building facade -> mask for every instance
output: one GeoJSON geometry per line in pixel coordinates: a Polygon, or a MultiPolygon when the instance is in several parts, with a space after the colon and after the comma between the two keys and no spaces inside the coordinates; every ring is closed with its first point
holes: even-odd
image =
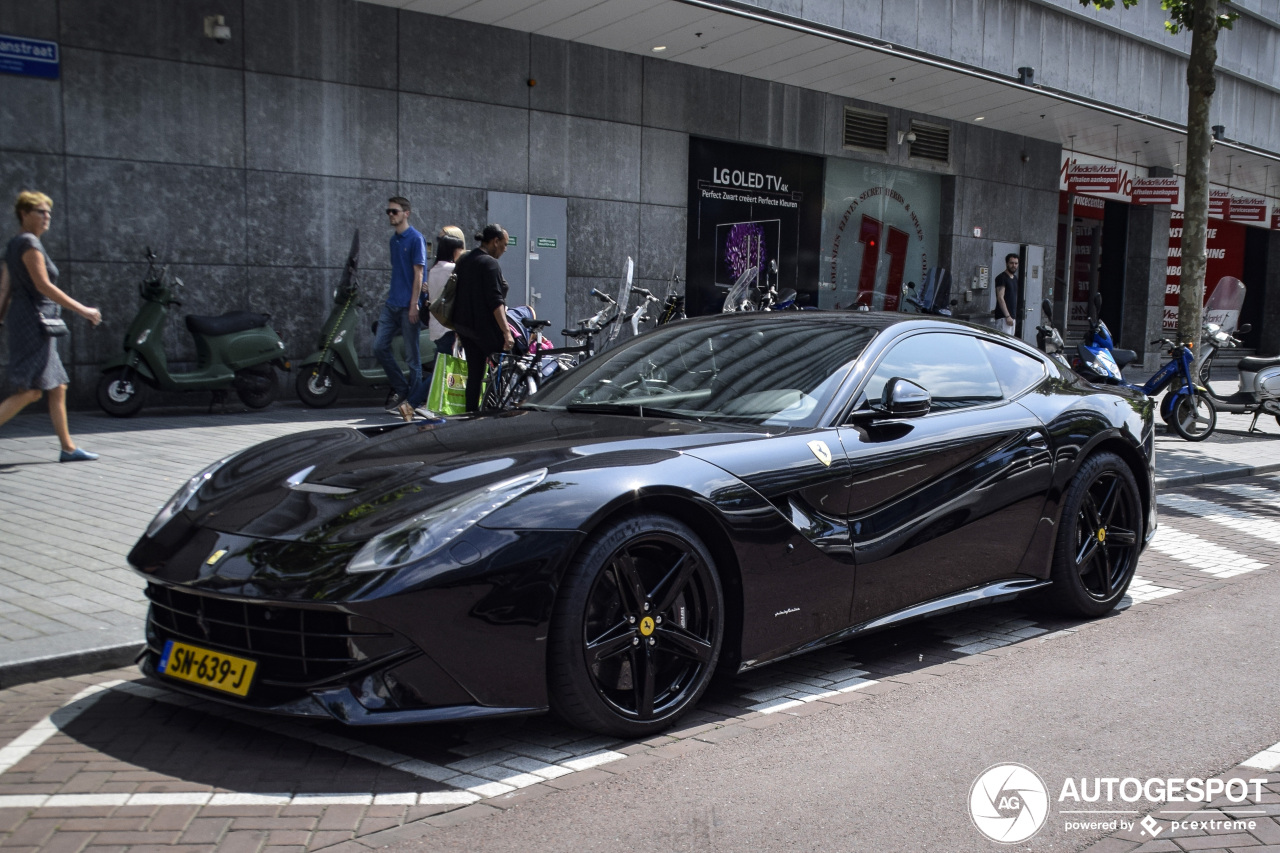
{"type": "MultiPolygon", "coordinates": [[[[312,0],[53,0],[0,6],[0,34],[56,42],[60,53],[57,79],[0,75],[0,195],[35,187],[54,197],[54,222],[46,244],[76,299],[102,307],[106,321],[95,331],[76,324],[65,353],[77,401],[89,402],[100,363],[114,353],[135,310],[148,245],[186,282],[182,312],[265,311],[296,358],[314,349],[354,230],[361,229],[365,319],[375,316],[389,276],[384,202],[394,194],[411,199],[414,224],[429,236],[448,223],[470,232],[497,219],[517,238],[504,260],[515,303],[532,299],[546,316],[572,321],[591,313],[591,288],[614,292],[631,257],[637,284],[661,294],[677,275],[692,305],[708,311],[749,265],[821,307],[896,307],[933,267],[949,270],[958,315],[990,318],[992,280],[1008,251],[1022,255],[1026,301],[1051,294],[1068,314],[1073,292],[1099,290],[1123,344],[1142,350],[1161,328],[1170,264],[1171,207],[1127,202],[1124,195],[1064,194],[1067,164],[1079,161],[1119,164],[1130,178],[1178,174],[1177,125],[1185,120],[1185,38],[1164,35],[1158,2],[1121,13],[1084,11],[1071,0],[844,0],[746,3],[643,0],[576,3],[312,0]],[[208,38],[205,19],[217,13],[230,39],[208,38]]],[[[1274,65],[1280,2],[1249,0],[1235,29],[1223,35],[1215,122],[1227,128],[1215,159],[1215,182],[1269,200],[1272,162],[1280,184],[1280,70],[1274,65]]],[[[1238,275],[1249,285],[1256,346],[1275,351],[1280,245],[1268,223],[1241,226],[1238,275]]],[[[170,322],[165,349],[180,366],[195,357],[184,326],[170,322]]]]}

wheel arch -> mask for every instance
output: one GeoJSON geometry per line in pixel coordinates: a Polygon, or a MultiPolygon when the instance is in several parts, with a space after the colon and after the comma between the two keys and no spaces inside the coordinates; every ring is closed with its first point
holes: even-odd
{"type": "MultiPolygon", "coordinates": [[[[1100,452],[1110,452],[1116,455],[1129,467],[1137,484],[1142,502],[1142,516],[1144,520],[1149,519],[1154,500],[1151,480],[1140,449],[1134,446],[1119,435],[1112,433],[1092,445],[1081,455],[1079,464],[1075,467],[1077,471],[1092,457],[1100,452]]],[[[1144,531],[1144,539],[1146,534],[1151,531],[1144,531]]]]}

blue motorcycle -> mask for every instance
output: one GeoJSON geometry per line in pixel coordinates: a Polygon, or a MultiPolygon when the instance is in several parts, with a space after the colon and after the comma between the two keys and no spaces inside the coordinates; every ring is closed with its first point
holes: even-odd
{"type": "Polygon", "coordinates": [[[1160,407],[1161,417],[1185,440],[1197,442],[1208,438],[1216,429],[1216,408],[1210,395],[1193,381],[1194,357],[1189,347],[1166,339],[1158,339],[1151,342],[1168,348],[1171,360],[1142,385],[1126,382],[1121,369],[1137,359],[1135,351],[1116,348],[1111,333],[1099,316],[1101,298],[1095,295],[1089,315],[1089,331],[1084,342],[1078,345],[1076,357],[1072,361],[1072,368],[1090,381],[1123,386],[1154,397],[1166,388],[1170,389],[1160,407]]]}

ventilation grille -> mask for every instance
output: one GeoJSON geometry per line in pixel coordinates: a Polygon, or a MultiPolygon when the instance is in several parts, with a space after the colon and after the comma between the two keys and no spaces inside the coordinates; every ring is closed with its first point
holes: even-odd
{"type": "Polygon", "coordinates": [[[844,147],[880,151],[887,151],[888,135],[888,116],[847,107],[844,111],[844,124],[843,143],[844,147]]]}
{"type": "Polygon", "coordinates": [[[910,157],[945,163],[949,161],[949,138],[950,132],[948,128],[925,124],[912,121],[910,127],[911,132],[915,134],[915,141],[910,143],[910,157]]]}

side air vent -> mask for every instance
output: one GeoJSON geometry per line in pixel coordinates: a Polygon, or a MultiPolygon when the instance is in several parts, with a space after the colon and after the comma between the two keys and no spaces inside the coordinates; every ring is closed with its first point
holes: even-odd
{"type": "Polygon", "coordinates": [[[910,126],[910,130],[916,138],[910,144],[910,157],[945,163],[949,162],[949,128],[912,121],[910,126]]]}
{"type": "Polygon", "coordinates": [[[887,148],[888,138],[888,116],[845,106],[844,118],[843,147],[884,152],[887,148]]]}

